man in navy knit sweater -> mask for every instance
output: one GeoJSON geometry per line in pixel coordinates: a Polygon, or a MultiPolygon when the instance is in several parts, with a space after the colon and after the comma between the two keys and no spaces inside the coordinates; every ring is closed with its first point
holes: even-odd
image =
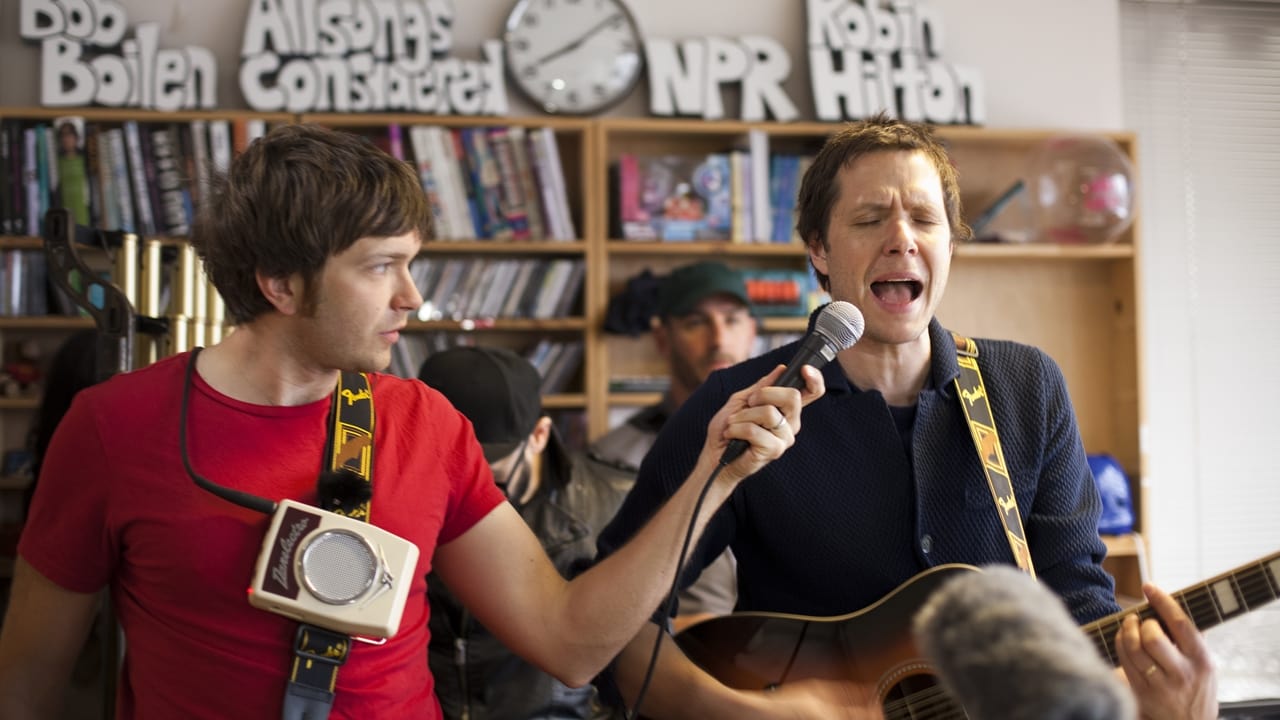
{"type": "MultiPolygon", "coordinates": [[[[880,116],[844,127],[828,140],[801,181],[798,227],[819,280],[833,298],[857,305],[867,322],[861,340],[823,368],[827,394],[804,412],[805,431],[790,452],[741,486],[712,519],[683,579],[689,583],[707,562],[729,546],[738,559],[738,610],[831,617],[868,607],[920,572],[944,563],[1012,564],[1013,557],[953,383],[959,372],[954,340],[933,316],[946,288],[954,245],[972,234],[962,219],[956,172],[929,129],[880,116]]],[[[1055,362],[1035,348],[1011,342],[979,340],[979,361],[1037,576],[1061,597],[1078,623],[1118,612],[1111,579],[1100,565],[1106,551],[1096,531],[1100,505],[1063,377],[1055,362]]],[[[1121,664],[1146,718],[1216,718],[1215,677],[1204,642],[1169,596],[1148,586],[1148,597],[1172,630],[1168,636],[1155,621],[1126,620],[1117,637],[1121,664]]],[[[732,689],[703,672],[668,641],[661,652],[640,709],[653,718],[777,718],[879,717],[881,708],[839,697],[837,689],[810,681],[783,684],[769,691],[732,689]]],[[[617,548],[672,494],[697,457],[696,435],[728,395],[795,354],[796,346],[787,346],[712,375],[667,424],[642,466],[635,487],[599,542],[602,556],[617,548]]],[[[615,661],[614,678],[629,704],[636,702],[659,628],[651,622],[615,661]]]]}

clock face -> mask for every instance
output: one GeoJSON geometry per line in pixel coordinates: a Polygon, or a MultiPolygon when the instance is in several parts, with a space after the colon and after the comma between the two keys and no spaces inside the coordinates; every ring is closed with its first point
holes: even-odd
{"type": "Polygon", "coordinates": [[[520,0],[509,16],[504,40],[506,65],[516,87],[548,113],[587,114],[598,112],[624,98],[638,82],[642,69],[641,37],[635,21],[621,0],[520,0]]]}

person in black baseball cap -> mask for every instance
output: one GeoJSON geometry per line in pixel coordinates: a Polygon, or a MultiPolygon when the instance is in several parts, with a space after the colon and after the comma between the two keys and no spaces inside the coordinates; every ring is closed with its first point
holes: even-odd
{"type": "Polygon", "coordinates": [[[503,348],[475,347],[458,347],[428,356],[420,368],[419,379],[441,392],[471,423],[496,479],[511,501],[519,507],[537,490],[545,454],[559,463],[567,463],[567,457],[550,418],[542,413],[540,388],[541,378],[532,364],[515,353],[503,348]]]}
{"type": "Polygon", "coordinates": [[[481,347],[457,347],[430,355],[420,367],[419,379],[441,392],[461,412],[470,420],[487,459],[491,462],[511,454],[534,430],[542,417],[540,388],[541,378],[532,364],[512,351],[503,348],[481,347]]]}
{"type": "MultiPolygon", "coordinates": [[[[539,374],[530,362],[508,349],[491,347],[458,347],[430,355],[421,366],[418,378],[438,391],[471,422],[494,477],[564,576],[571,577],[586,568],[594,557],[596,534],[615,512],[626,492],[579,471],[581,466],[563,444],[551,418],[542,409],[539,374]]],[[[514,654],[471,617],[434,574],[428,578],[428,595],[431,607],[429,661],[446,718],[540,718],[549,717],[608,718],[612,710],[603,706],[593,687],[569,688],[514,654]],[[460,656],[459,644],[467,650],[460,656]]]]}

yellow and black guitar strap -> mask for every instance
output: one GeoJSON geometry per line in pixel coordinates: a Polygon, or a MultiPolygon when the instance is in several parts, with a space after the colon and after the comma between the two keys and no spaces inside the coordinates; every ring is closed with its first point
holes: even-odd
{"type": "MultiPolygon", "coordinates": [[[[297,629],[282,716],[284,720],[323,720],[328,717],[333,701],[338,671],[350,651],[351,637],[302,622],[297,629]]],[[[374,412],[370,386],[366,374],[343,371],[332,399],[324,464],[325,469],[349,471],[372,484],[374,412]]],[[[368,492],[333,498],[335,504],[324,508],[350,518],[369,521],[372,490],[369,486],[368,492]]]]}
{"type": "Polygon", "coordinates": [[[978,363],[978,349],[975,341],[952,332],[956,347],[959,374],[955,381],[961,404],[971,431],[971,435],[980,459],[1000,518],[1017,565],[1023,571],[1035,578],[1035,572],[1011,480],[1009,476],[997,430],[978,363]]]}

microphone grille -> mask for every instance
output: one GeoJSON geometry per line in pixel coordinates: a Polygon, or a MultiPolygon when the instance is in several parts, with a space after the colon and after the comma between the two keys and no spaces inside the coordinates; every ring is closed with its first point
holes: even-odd
{"type": "Polygon", "coordinates": [[[834,353],[849,348],[859,340],[865,328],[865,319],[857,307],[846,301],[832,301],[821,311],[815,321],[815,331],[822,334],[829,341],[834,353]]]}

